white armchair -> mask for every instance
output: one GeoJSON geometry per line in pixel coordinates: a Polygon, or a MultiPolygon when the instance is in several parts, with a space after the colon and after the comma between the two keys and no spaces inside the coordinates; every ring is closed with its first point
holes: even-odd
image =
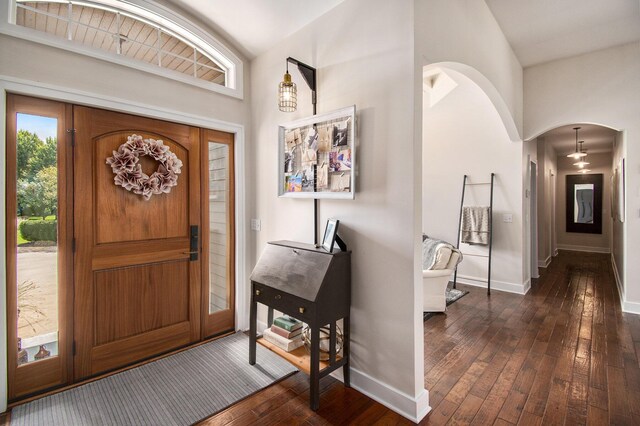
{"type": "Polygon", "coordinates": [[[446,289],[451,276],[459,262],[460,254],[457,250],[446,247],[440,247],[438,250],[437,259],[431,269],[423,270],[423,310],[426,312],[443,312],[446,308],[446,289]]]}

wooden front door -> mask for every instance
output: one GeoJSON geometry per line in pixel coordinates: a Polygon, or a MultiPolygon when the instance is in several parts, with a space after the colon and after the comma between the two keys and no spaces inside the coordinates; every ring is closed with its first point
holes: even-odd
{"type": "MultiPolygon", "coordinates": [[[[198,341],[201,337],[201,279],[200,128],[74,105],[75,149],[74,167],[75,185],[74,225],[75,247],[74,269],[75,273],[74,332],[75,337],[74,378],[78,380],[126,365],[198,341]],[[162,140],[183,164],[176,184],[170,192],[151,196],[148,200],[115,184],[113,170],[105,160],[134,134],[147,139],[162,140]]],[[[141,156],[142,171],[149,176],[158,168],[158,163],[147,156],[141,156]]]]}

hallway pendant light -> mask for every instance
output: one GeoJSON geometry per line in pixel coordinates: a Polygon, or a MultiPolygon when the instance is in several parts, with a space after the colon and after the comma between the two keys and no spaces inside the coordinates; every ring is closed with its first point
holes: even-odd
{"type": "Polygon", "coordinates": [[[573,164],[574,165],[582,169],[583,168],[587,165],[591,164],[590,163],[585,161],[583,159],[573,164]]]}
{"type": "Polygon", "coordinates": [[[587,154],[586,152],[582,152],[582,151],[578,146],[578,130],[582,128],[580,127],[576,127],[572,128],[576,131],[576,135],[575,152],[572,153],[567,155],[567,157],[576,159],[580,159],[586,156],[587,154]]]}
{"type": "Polygon", "coordinates": [[[283,112],[292,112],[296,111],[297,107],[297,91],[296,84],[292,82],[291,76],[288,71],[288,62],[287,64],[287,69],[284,75],[283,80],[279,85],[279,110],[283,112]]]}
{"type": "Polygon", "coordinates": [[[591,172],[591,170],[589,169],[583,169],[585,168],[581,169],[577,172],[580,173],[585,174],[591,172]]]}

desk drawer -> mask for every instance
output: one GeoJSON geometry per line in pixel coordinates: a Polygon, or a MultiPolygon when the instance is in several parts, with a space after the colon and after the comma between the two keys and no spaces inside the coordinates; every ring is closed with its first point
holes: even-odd
{"type": "Polygon", "coordinates": [[[315,304],[309,301],[258,283],[253,282],[253,297],[256,302],[261,303],[300,320],[304,322],[310,322],[315,312],[315,304]]]}

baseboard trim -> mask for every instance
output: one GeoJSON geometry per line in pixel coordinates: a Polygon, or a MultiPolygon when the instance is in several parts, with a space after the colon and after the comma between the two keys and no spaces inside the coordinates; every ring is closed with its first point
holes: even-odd
{"type": "Polygon", "coordinates": [[[583,252],[604,253],[611,253],[610,248],[606,247],[593,247],[589,246],[567,245],[563,245],[559,244],[557,248],[560,250],[579,251],[583,252]]]}
{"type": "MultiPolygon", "coordinates": [[[[530,280],[528,280],[522,284],[518,284],[499,281],[491,280],[491,289],[501,291],[524,295],[530,290],[530,280]]],[[[486,278],[482,278],[469,276],[463,276],[459,275],[457,278],[457,282],[478,287],[487,288],[487,282],[486,278]]]]}
{"type": "Polygon", "coordinates": [[[415,398],[368,375],[352,367],[350,370],[351,378],[351,386],[355,389],[411,421],[418,424],[431,410],[429,403],[429,390],[423,389],[415,398]]]}
{"type": "Polygon", "coordinates": [[[621,279],[619,273],[615,259],[615,258],[612,252],[611,255],[611,261],[612,267],[614,274],[615,281],[619,291],[619,293],[621,305],[624,305],[624,297],[625,299],[623,284],[621,279]]]}
{"type": "Polygon", "coordinates": [[[615,259],[612,252],[611,257],[611,262],[617,287],[619,291],[621,308],[623,312],[628,313],[636,314],[640,314],[640,303],[634,302],[626,301],[626,295],[624,291],[624,288],[615,259]]]}
{"type": "MultiPolygon", "coordinates": [[[[361,371],[351,367],[350,369],[351,379],[351,387],[355,389],[411,421],[418,423],[432,410],[429,404],[428,390],[424,389],[417,397],[413,398],[407,394],[396,389],[361,371]]],[[[344,382],[342,367],[330,374],[339,381],[344,382]]],[[[262,332],[266,327],[266,322],[257,321],[258,332],[262,332]]]]}
{"type": "Polygon", "coordinates": [[[640,303],[636,302],[634,302],[624,301],[622,304],[622,308],[623,312],[627,313],[636,314],[640,315],[640,303]]]}
{"type": "Polygon", "coordinates": [[[557,248],[555,248],[554,251],[553,257],[554,257],[558,256],[558,252],[559,253],[557,248]]]}
{"type": "Polygon", "coordinates": [[[547,268],[551,262],[552,259],[550,255],[549,257],[546,258],[546,259],[538,261],[538,267],[545,268],[547,268]]]}

